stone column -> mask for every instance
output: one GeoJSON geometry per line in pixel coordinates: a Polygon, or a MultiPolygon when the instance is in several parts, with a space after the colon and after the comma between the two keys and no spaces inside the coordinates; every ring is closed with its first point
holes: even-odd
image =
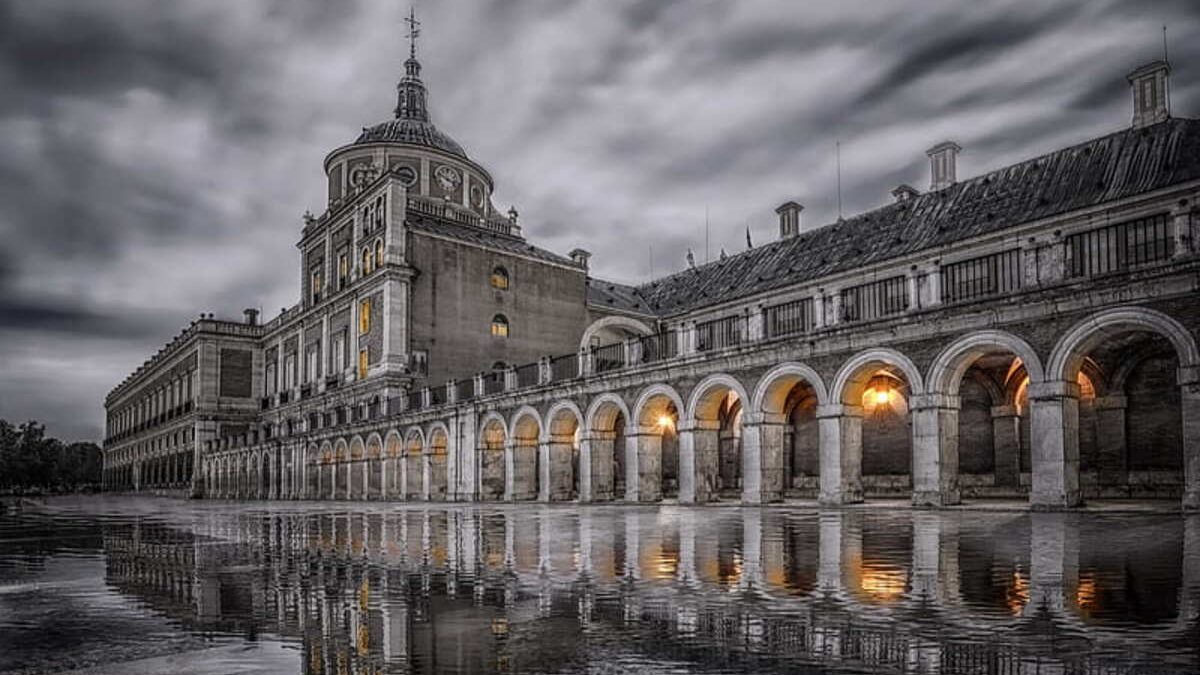
{"type": "Polygon", "coordinates": [[[993,429],[994,467],[994,485],[1004,487],[1015,487],[1019,486],[1020,468],[1020,418],[1015,406],[992,406],[991,413],[993,429]]]}
{"type": "Polygon", "coordinates": [[[714,499],[717,470],[719,421],[697,420],[687,424],[682,424],[678,427],[679,439],[679,503],[705,503],[714,499]]]}
{"type": "Polygon", "coordinates": [[[762,414],[760,419],[754,419],[748,416],[742,427],[742,453],[743,501],[747,503],[770,503],[782,501],[784,496],[784,461],[786,453],[784,447],[786,419],[783,415],[762,414]]]}
{"type": "Polygon", "coordinates": [[[1175,208],[1172,214],[1174,245],[1173,258],[1185,258],[1192,253],[1195,242],[1190,241],[1192,234],[1191,215],[1186,206],[1175,208]]]}
{"type": "Polygon", "coordinates": [[[614,473],[616,431],[593,431],[591,437],[587,439],[591,455],[590,468],[592,474],[589,483],[592,501],[609,501],[617,498],[615,491],[615,477],[614,473]]]}
{"type": "Polygon", "coordinates": [[[432,455],[423,448],[421,459],[422,483],[422,499],[425,501],[430,501],[432,492],[432,455]]]}
{"type": "Polygon", "coordinates": [[[1111,395],[1092,399],[1091,404],[1095,414],[1096,426],[1096,442],[1098,478],[1100,486],[1121,485],[1127,484],[1126,434],[1125,413],[1127,401],[1125,396],[1111,395]]]}
{"type": "Polygon", "coordinates": [[[626,475],[627,500],[631,501],[650,502],[657,502],[662,500],[662,434],[656,427],[632,427],[627,436],[626,449],[627,454],[626,475]]]}
{"type": "Polygon", "coordinates": [[[958,412],[960,403],[957,396],[950,396],[943,394],[912,395],[909,402],[912,419],[913,464],[912,468],[913,490],[912,501],[915,506],[946,506],[960,503],[960,495],[958,487],[958,412]]]}
{"type": "Polygon", "coordinates": [[[1183,507],[1185,511],[1200,511],[1200,369],[1196,367],[1180,371],[1181,392],[1182,444],[1184,455],[1184,486],[1183,507]]]}
{"type": "MultiPolygon", "coordinates": [[[[550,441],[546,444],[547,450],[546,493],[548,501],[567,501],[571,499],[571,495],[574,485],[574,435],[551,436],[550,441]]],[[[582,474],[583,462],[581,456],[580,469],[582,474]]]]}
{"type": "Polygon", "coordinates": [[[859,406],[832,404],[817,407],[819,438],[820,503],[824,505],[837,505],[862,502],[863,498],[861,471],[862,437],[861,425],[863,409],[859,406]]]}
{"type": "Polygon", "coordinates": [[[592,439],[589,437],[581,437],[580,443],[579,470],[579,501],[583,503],[589,502],[593,500],[592,484],[593,477],[592,456],[592,439]]]}
{"type": "Polygon", "coordinates": [[[506,437],[503,451],[504,455],[504,465],[505,469],[504,478],[504,490],[503,497],[504,501],[514,501],[515,481],[514,471],[515,469],[515,463],[513,442],[511,438],[506,437]]]}
{"type": "Polygon", "coordinates": [[[536,468],[537,478],[537,499],[541,502],[548,502],[550,499],[550,478],[551,474],[550,465],[551,449],[550,442],[539,442],[537,446],[538,459],[536,468]]]}
{"type": "Polygon", "coordinates": [[[1079,388],[1076,383],[1059,381],[1030,384],[1028,390],[1031,421],[1031,446],[1032,480],[1031,502],[1032,508],[1041,510],[1076,506],[1082,502],[1079,486],[1078,425],[1078,404],[1079,388]]]}

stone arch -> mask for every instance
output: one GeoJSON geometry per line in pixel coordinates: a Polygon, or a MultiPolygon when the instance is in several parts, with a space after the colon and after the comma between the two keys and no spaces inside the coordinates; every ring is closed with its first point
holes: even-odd
{"type": "Polygon", "coordinates": [[[379,433],[373,432],[368,435],[366,443],[366,459],[367,475],[365,499],[378,500],[383,498],[384,494],[385,474],[384,476],[385,464],[383,453],[383,441],[379,433]]]}
{"type": "MultiPolygon", "coordinates": [[[[679,431],[680,437],[679,498],[684,503],[711,501],[723,493],[740,492],[746,476],[760,473],[758,456],[743,452],[743,418],[750,400],[742,383],[728,374],[719,373],[709,375],[700,381],[691,392],[679,431]],[[744,465],[744,460],[753,460],[753,466],[744,465]]],[[[758,480],[745,480],[745,487],[758,488],[758,480]]]]}
{"type": "Polygon", "coordinates": [[[774,367],[760,378],[754,390],[749,409],[760,422],[757,428],[762,483],[759,498],[764,501],[780,500],[791,490],[804,491],[811,495],[816,493],[821,472],[820,439],[818,409],[830,403],[828,388],[820,374],[807,364],[796,362],[787,362],[774,367]]]}
{"type": "Polygon", "coordinates": [[[348,482],[349,476],[348,469],[350,456],[348,450],[348,444],[344,438],[338,438],[333,444],[333,459],[331,465],[330,495],[332,499],[349,499],[348,482]]]}
{"type": "Polygon", "coordinates": [[[447,469],[449,440],[450,434],[447,426],[444,422],[438,421],[430,425],[427,432],[428,441],[425,447],[424,460],[423,491],[426,499],[442,501],[446,500],[448,489],[448,474],[447,469]]]}
{"type": "Polygon", "coordinates": [[[673,387],[660,383],[649,386],[640,393],[633,408],[631,420],[627,429],[625,470],[626,498],[630,501],[655,502],[677,491],[679,468],[679,445],[678,426],[686,411],[683,399],[673,387]]]}
{"type": "Polygon", "coordinates": [[[384,441],[383,458],[384,470],[384,499],[399,497],[403,494],[402,485],[402,467],[404,460],[404,439],[396,428],[392,428],[387,431],[384,441]]]}
{"type": "MultiPolygon", "coordinates": [[[[1083,497],[1079,482],[1081,427],[1079,373],[1085,372],[1089,354],[1108,350],[1109,361],[1123,362],[1140,350],[1128,339],[1137,334],[1149,334],[1170,344],[1174,361],[1159,366],[1178,365],[1173,374],[1162,373],[1151,405],[1140,410],[1160,412],[1167,416],[1159,423],[1162,429],[1171,429],[1169,438],[1141,447],[1154,454],[1145,455],[1133,449],[1132,443],[1142,443],[1147,435],[1125,430],[1141,419],[1134,406],[1146,406],[1147,394],[1123,400],[1118,408],[1107,402],[1099,411],[1090,403],[1089,421],[1096,425],[1096,439],[1107,447],[1092,447],[1103,470],[1106,457],[1123,457],[1125,462],[1145,456],[1159,457],[1149,468],[1171,470],[1181,465],[1184,509],[1200,509],[1200,353],[1195,336],[1177,320],[1159,310],[1132,306],[1103,310],[1076,323],[1058,341],[1049,357],[1045,387],[1029,394],[1035,441],[1032,502],[1045,506],[1074,505],[1083,497]],[[1126,418],[1126,404],[1131,411],[1126,418]]],[[[1123,381],[1127,375],[1118,366],[1115,380],[1123,381]]],[[[1117,469],[1118,475],[1124,475],[1123,467],[1117,469]]]]}
{"type": "Polygon", "coordinates": [[[585,330],[580,340],[580,350],[586,350],[591,346],[592,338],[597,337],[606,331],[610,332],[617,329],[640,336],[650,335],[654,332],[652,328],[642,321],[631,317],[616,315],[601,318],[591,323],[585,330]]]}
{"type": "Polygon", "coordinates": [[[303,468],[305,476],[305,490],[304,497],[311,499],[320,496],[320,485],[321,451],[319,446],[315,443],[309,443],[306,449],[305,454],[303,468]]]}
{"type": "Polygon", "coordinates": [[[546,414],[542,440],[539,483],[541,487],[540,498],[546,501],[564,501],[576,498],[580,493],[580,471],[582,440],[584,425],[584,414],[573,401],[563,400],[554,403],[546,414]]]}
{"type": "Polygon", "coordinates": [[[484,417],[480,425],[478,434],[479,474],[480,500],[498,500],[504,498],[506,491],[506,450],[508,434],[506,422],[496,411],[489,411],[484,417]]]}
{"type": "Polygon", "coordinates": [[[628,406],[620,396],[612,393],[604,393],[593,399],[584,414],[585,426],[580,451],[580,501],[608,501],[618,494],[624,494],[626,455],[626,429],[630,419],[628,406]]]}
{"type": "Polygon", "coordinates": [[[348,462],[345,466],[348,472],[348,498],[354,500],[366,500],[366,488],[368,465],[365,449],[365,444],[361,436],[356,435],[352,439],[349,446],[348,462]]]}
{"type": "Polygon", "coordinates": [[[870,368],[873,364],[882,365],[896,369],[906,379],[910,393],[916,396],[925,393],[924,381],[919,370],[907,356],[896,350],[889,348],[874,348],[857,353],[840,368],[835,376],[831,390],[832,400],[845,405],[860,405],[862,392],[866,389],[871,376],[870,368]]]}
{"type": "Polygon", "coordinates": [[[533,499],[539,494],[540,455],[539,446],[544,426],[540,415],[532,406],[524,405],[512,415],[512,419],[508,432],[508,451],[511,461],[507,462],[506,473],[511,476],[507,493],[511,500],[526,500],[533,499]]]}
{"type": "Polygon", "coordinates": [[[965,463],[968,478],[977,483],[990,480],[990,487],[1008,489],[1015,495],[1019,487],[1021,448],[1020,407],[1005,405],[1006,393],[991,375],[979,368],[1002,371],[1001,380],[1020,372],[1023,378],[1018,387],[1039,386],[1045,379],[1045,371],[1038,353],[1022,338],[1003,330],[984,330],[961,335],[941,350],[931,364],[926,382],[930,394],[929,407],[917,413],[924,420],[915,428],[914,447],[914,499],[940,504],[958,502],[960,490],[959,465],[965,463]],[[963,384],[970,372],[974,375],[964,390],[963,384]],[[972,440],[964,446],[960,440],[963,436],[972,440]],[[991,363],[995,360],[1009,358],[1008,362],[991,363]],[[980,388],[988,398],[981,399],[980,388]]]}
{"type": "Polygon", "coordinates": [[[401,471],[402,475],[401,483],[404,495],[408,499],[424,498],[424,460],[425,448],[427,444],[425,432],[421,427],[415,426],[409,428],[405,433],[404,457],[401,471]]]}

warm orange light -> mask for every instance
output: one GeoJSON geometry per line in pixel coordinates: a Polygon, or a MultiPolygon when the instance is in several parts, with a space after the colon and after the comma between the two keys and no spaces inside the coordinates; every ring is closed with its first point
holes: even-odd
{"type": "Polygon", "coordinates": [[[663,414],[659,417],[657,421],[658,426],[664,429],[669,429],[673,427],[674,423],[673,419],[668,415],[663,414]]]}
{"type": "Polygon", "coordinates": [[[881,389],[876,391],[875,396],[875,401],[877,405],[884,405],[888,403],[890,398],[890,393],[885,389],[881,389]]]}

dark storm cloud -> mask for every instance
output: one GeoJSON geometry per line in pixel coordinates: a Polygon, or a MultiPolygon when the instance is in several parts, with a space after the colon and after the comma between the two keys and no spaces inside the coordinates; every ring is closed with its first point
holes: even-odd
{"type": "MultiPolygon", "coordinates": [[[[841,140],[845,210],[877,207],[897,182],[927,185],[924,149],[947,137],[964,144],[961,173],[968,176],[1123,127],[1129,115],[1124,73],[1161,53],[1161,24],[1171,26],[1175,112],[1195,116],[1200,93],[1198,19],[1193,0],[953,3],[846,0],[833,4],[779,1],[421,0],[421,54],[434,120],[497,178],[496,206],[517,205],[531,240],[556,251],[590,248],[597,275],[631,282],[681,269],[689,247],[703,261],[706,211],[710,222],[709,256],[742,250],[748,224],[758,244],[774,237],[773,206],[790,197],[805,203],[807,223],[836,218],[834,142],[841,140]]],[[[324,207],[322,158],[389,113],[407,44],[401,19],[408,5],[390,0],[108,0],[0,0],[0,338],[0,416],[42,418],[65,436],[98,435],[103,394],[202,311],[236,318],[243,307],[261,307],[268,317],[297,301],[295,247],[302,211],[324,207]]]]}

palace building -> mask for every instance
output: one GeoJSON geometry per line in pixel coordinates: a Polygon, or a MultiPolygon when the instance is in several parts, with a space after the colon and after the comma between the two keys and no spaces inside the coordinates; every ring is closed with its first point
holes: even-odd
{"type": "Polygon", "coordinates": [[[500,213],[492,203],[493,179],[457,142],[433,124],[414,46],[398,85],[394,115],[325,157],[329,201],[323,214],[305,217],[299,238],[300,301],[266,322],[250,309],[239,322],[202,315],[106,396],[105,482],[109,489],[173,492],[211,498],[492,500],[773,501],[811,496],[828,505],[901,494],[920,505],[951,505],[974,496],[1017,497],[1039,508],[1070,507],[1089,497],[1162,497],[1200,508],[1200,120],[1170,116],[1168,63],[1157,61],[1131,72],[1132,122],[1112,133],[971,178],[958,178],[958,145],[947,141],[930,148],[931,186],[924,192],[902,184],[885,206],[822,226],[809,224],[794,200],[779,206],[779,240],[634,287],[590,277],[586,250],[560,255],[526,241],[515,209],[500,213]]]}

